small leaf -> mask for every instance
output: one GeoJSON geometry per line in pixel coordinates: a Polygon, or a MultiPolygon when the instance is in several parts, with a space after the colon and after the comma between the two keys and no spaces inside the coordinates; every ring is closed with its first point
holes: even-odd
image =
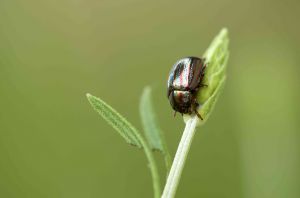
{"type": "Polygon", "coordinates": [[[156,150],[163,151],[163,148],[161,136],[161,131],[159,127],[158,126],[154,112],[151,100],[151,88],[149,87],[145,87],[140,101],[140,114],[142,121],[143,126],[147,140],[149,143],[152,149],[156,150]]]}
{"type": "Polygon", "coordinates": [[[137,147],[142,148],[142,144],[141,143],[137,137],[138,132],[137,129],[122,116],[114,109],[102,100],[90,94],[86,94],[87,98],[94,109],[96,111],[117,131],[125,140],[128,143],[137,147]]]}
{"type": "MultiPolygon", "coordinates": [[[[200,104],[199,110],[198,110],[204,119],[202,122],[200,119],[198,124],[203,124],[208,118],[214,107],[222,89],[224,87],[226,76],[226,68],[229,56],[229,52],[228,48],[229,44],[228,32],[225,27],[214,39],[209,47],[204,54],[204,56],[207,67],[205,71],[205,75],[203,80],[203,84],[209,85],[206,87],[202,87],[199,92],[197,98],[200,104]]],[[[190,117],[189,115],[185,115],[183,120],[187,121],[190,117]]]]}
{"type": "Polygon", "coordinates": [[[220,81],[220,82],[215,90],[205,103],[203,104],[200,111],[201,115],[205,115],[207,119],[212,111],[212,109],[213,109],[215,105],[219,95],[225,83],[226,77],[224,76],[220,81]]]}
{"type": "Polygon", "coordinates": [[[169,170],[171,163],[171,158],[167,148],[166,142],[163,136],[163,132],[162,131],[158,125],[151,98],[152,98],[150,85],[144,88],[141,98],[140,103],[140,114],[146,138],[150,145],[153,150],[158,150],[162,152],[164,154],[165,162],[167,170],[169,170]]]}
{"type": "Polygon", "coordinates": [[[154,198],[159,198],[161,193],[160,192],[160,179],[159,175],[154,156],[150,148],[144,139],[138,131],[122,116],[115,110],[110,106],[107,104],[102,100],[90,94],[86,94],[87,97],[91,105],[114,129],[116,129],[119,134],[125,139],[127,143],[134,145],[140,148],[142,148],[145,153],[148,160],[149,165],[152,177],[154,193],[154,198]]]}

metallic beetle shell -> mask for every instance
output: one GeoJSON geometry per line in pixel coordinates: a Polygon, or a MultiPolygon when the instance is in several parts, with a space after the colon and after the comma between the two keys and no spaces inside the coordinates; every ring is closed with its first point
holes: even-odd
{"type": "Polygon", "coordinates": [[[200,86],[201,82],[203,78],[204,72],[205,67],[203,59],[195,57],[188,57],[178,60],[174,65],[170,72],[168,82],[168,87],[167,92],[168,98],[173,109],[181,113],[192,113],[193,109],[191,109],[195,106],[196,100],[195,100],[197,92],[200,86]]]}

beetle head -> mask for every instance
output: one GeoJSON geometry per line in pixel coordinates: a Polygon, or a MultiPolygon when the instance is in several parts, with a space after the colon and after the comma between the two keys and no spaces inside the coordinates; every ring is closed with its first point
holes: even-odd
{"type": "Polygon", "coordinates": [[[192,94],[188,91],[173,90],[169,95],[169,99],[170,103],[174,110],[184,114],[189,113],[191,112],[192,94]]]}

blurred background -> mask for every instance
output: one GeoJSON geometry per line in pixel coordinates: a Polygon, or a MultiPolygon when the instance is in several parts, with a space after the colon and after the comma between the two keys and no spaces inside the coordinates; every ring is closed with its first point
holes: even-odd
{"type": "MultiPolygon", "coordinates": [[[[177,197],[194,198],[300,198],[300,192],[300,96],[299,59],[300,29],[299,25],[300,11],[300,1],[260,0],[245,1],[233,0],[218,1],[200,0],[175,1],[107,0],[0,0],[0,198],[39,198],[43,197],[80,198],[112,197],[149,198],[153,196],[151,178],[143,152],[127,145],[121,137],[102,119],[94,112],[86,99],[85,94],[89,92],[105,100],[141,129],[138,107],[140,96],[145,85],[152,85],[155,108],[169,145],[170,152],[174,155],[184,127],[181,116],[173,117],[173,112],[166,97],[166,83],[169,71],[176,60],[186,56],[201,56],[215,35],[225,26],[230,30],[230,54],[227,83],[212,115],[206,125],[198,129],[178,189],[177,197]]],[[[156,154],[163,180],[165,176],[162,157],[156,154]]]]}

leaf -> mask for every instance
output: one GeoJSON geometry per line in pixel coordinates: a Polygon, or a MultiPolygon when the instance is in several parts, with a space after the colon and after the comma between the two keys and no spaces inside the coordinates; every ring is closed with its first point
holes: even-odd
{"type": "Polygon", "coordinates": [[[90,94],[86,94],[87,98],[92,106],[110,125],[125,139],[127,143],[131,144],[143,149],[147,158],[149,165],[152,177],[153,186],[154,192],[154,196],[155,198],[159,198],[161,193],[160,192],[160,179],[155,159],[151,150],[148,145],[138,131],[122,116],[115,110],[110,106],[107,104],[102,100],[90,94]]]}
{"type": "Polygon", "coordinates": [[[140,103],[140,114],[146,138],[152,149],[160,151],[164,154],[165,162],[167,170],[169,170],[171,163],[171,159],[167,146],[166,142],[163,136],[163,132],[162,131],[158,125],[152,102],[151,88],[152,87],[148,86],[144,88],[141,98],[140,103]]]}
{"type": "Polygon", "coordinates": [[[214,107],[221,91],[225,84],[226,77],[225,76],[220,80],[220,84],[219,82],[218,85],[215,90],[212,94],[202,106],[200,111],[201,115],[205,115],[207,119],[212,111],[212,110],[214,107]]]}
{"type": "Polygon", "coordinates": [[[139,133],[136,128],[114,109],[102,100],[90,94],[86,94],[87,98],[94,109],[96,111],[117,131],[125,140],[128,143],[137,147],[142,148],[142,145],[137,135],[139,133]]]}
{"type": "Polygon", "coordinates": [[[148,141],[152,149],[157,150],[163,152],[163,146],[161,134],[161,131],[157,123],[152,104],[151,99],[151,88],[149,87],[145,87],[142,94],[140,102],[140,114],[147,141],[148,141]]]}
{"type": "MultiPolygon", "coordinates": [[[[203,80],[203,84],[209,85],[206,87],[202,87],[199,92],[197,98],[200,104],[200,106],[198,110],[204,119],[202,122],[200,119],[198,124],[203,124],[207,120],[213,109],[220,94],[223,87],[224,87],[226,76],[226,68],[229,56],[229,52],[228,48],[229,44],[228,32],[226,28],[223,28],[220,32],[214,39],[204,54],[204,56],[207,67],[205,71],[205,75],[203,80]]],[[[183,120],[187,121],[190,117],[189,115],[185,115],[183,120]]]]}

